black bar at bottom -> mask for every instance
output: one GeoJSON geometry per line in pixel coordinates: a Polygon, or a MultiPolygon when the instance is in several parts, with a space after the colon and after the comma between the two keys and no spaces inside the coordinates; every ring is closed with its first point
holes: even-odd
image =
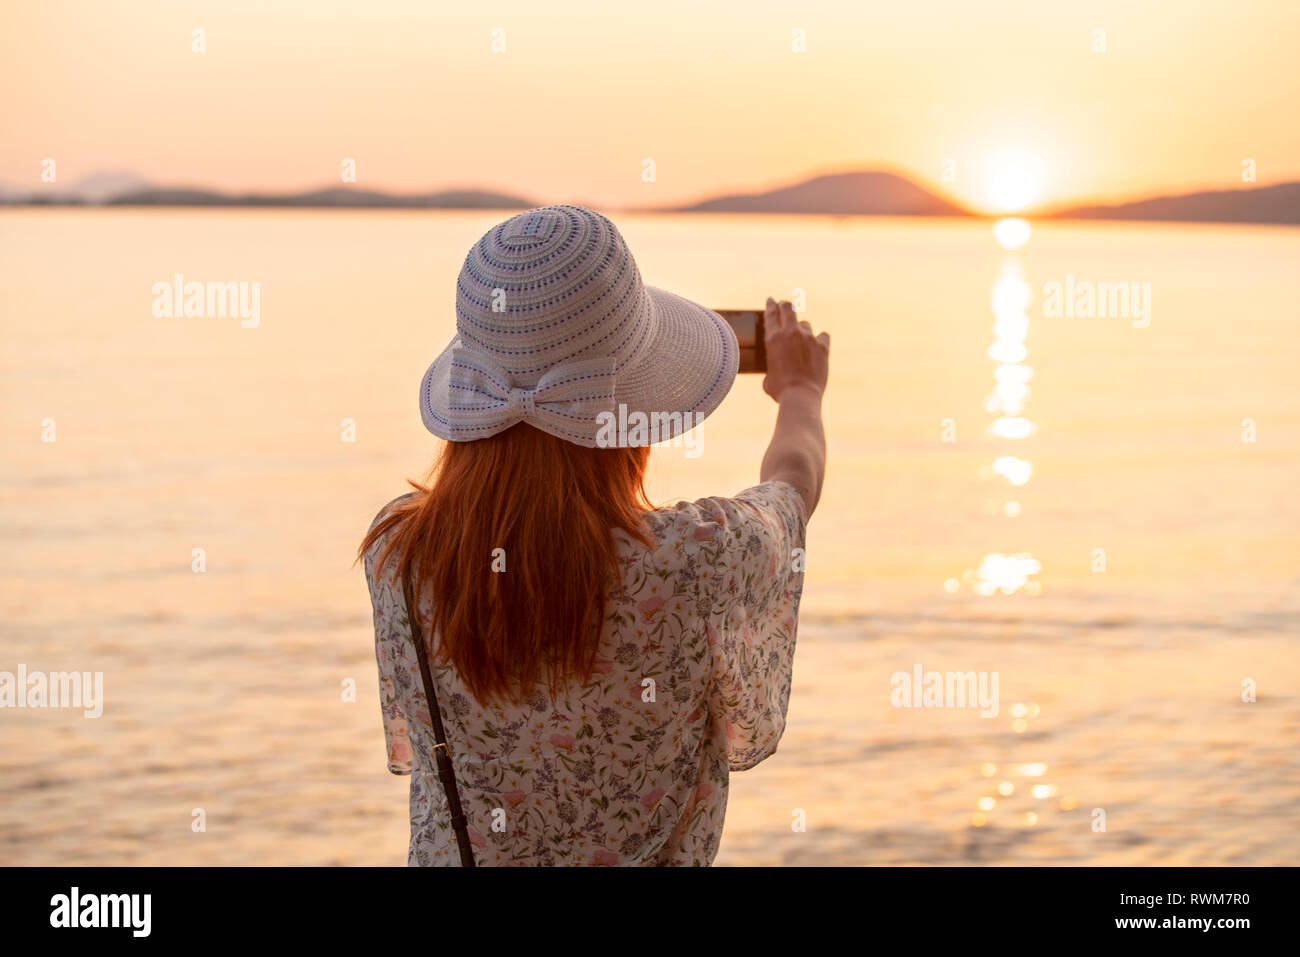
{"type": "Polygon", "coordinates": [[[78,943],[202,942],[378,943],[398,935],[419,939],[436,929],[454,934],[495,927],[560,940],[576,932],[570,921],[579,921],[587,941],[595,926],[663,941],[716,920],[721,943],[777,925],[818,936],[841,929],[866,946],[881,931],[923,944],[950,939],[972,943],[1020,940],[1025,946],[1086,938],[1131,936],[1146,942],[1194,937],[1231,947],[1258,931],[1285,932],[1294,909],[1294,868],[811,868],[698,870],[695,875],[629,870],[600,874],[586,868],[540,874],[534,870],[243,868],[9,868],[0,871],[6,940],[78,936],[78,943]]]}

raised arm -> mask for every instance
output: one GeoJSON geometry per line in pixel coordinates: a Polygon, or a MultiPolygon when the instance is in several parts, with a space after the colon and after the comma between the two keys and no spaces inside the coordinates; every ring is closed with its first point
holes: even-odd
{"type": "Polygon", "coordinates": [[[761,463],[760,481],[778,480],[787,482],[800,492],[810,517],[819,500],[825,472],[826,446],[821,414],[821,399],[827,383],[830,336],[824,332],[815,336],[809,322],[797,320],[791,303],[785,300],[779,303],[768,297],[765,313],[765,339],[768,369],[762,387],[778,404],[778,414],[773,436],[761,463]]]}

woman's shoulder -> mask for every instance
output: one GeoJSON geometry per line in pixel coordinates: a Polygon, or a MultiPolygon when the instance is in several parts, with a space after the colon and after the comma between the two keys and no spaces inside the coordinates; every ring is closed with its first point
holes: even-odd
{"type": "Polygon", "coordinates": [[[802,520],[804,511],[802,497],[792,485],[781,480],[771,480],[750,487],[732,496],[711,496],[689,501],[680,501],[675,505],[659,511],[675,519],[704,524],[728,524],[740,517],[758,512],[794,514],[802,520]]]}
{"type": "Polygon", "coordinates": [[[658,538],[690,541],[702,544],[715,540],[720,531],[745,528],[756,531],[765,526],[789,533],[801,534],[806,520],[802,498],[794,487],[783,481],[768,481],[751,487],[733,496],[711,496],[689,501],[682,501],[649,514],[649,523],[658,538]]]}
{"type": "Polygon", "coordinates": [[[377,525],[388,515],[401,504],[406,503],[413,499],[419,493],[411,491],[397,497],[385,504],[376,514],[370,524],[369,528],[372,529],[377,525]]]}
{"type": "Polygon", "coordinates": [[[712,607],[718,602],[753,601],[756,594],[768,595],[787,589],[792,571],[803,566],[793,562],[804,545],[806,519],[800,493],[786,482],[764,482],[731,496],[711,496],[659,509],[647,517],[654,540],[650,549],[629,540],[625,560],[639,565],[642,576],[662,579],[671,594],[691,590],[712,607]],[[730,576],[725,588],[718,578],[722,575],[730,576]]]}
{"type": "Polygon", "coordinates": [[[377,526],[394,512],[403,506],[411,503],[418,493],[413,491],[397,497],[388,502],[376,513],[369,526],[366,537],[370,540],[364,556],[368,572],[375,557],[382,554],[392,532],[392,528],[385,529],[382,534],[375,535],[371,538],[377,526]]]}

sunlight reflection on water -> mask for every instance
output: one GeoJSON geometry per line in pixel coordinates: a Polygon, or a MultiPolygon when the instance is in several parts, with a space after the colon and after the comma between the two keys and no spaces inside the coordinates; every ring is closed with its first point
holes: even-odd
{"type": "MultiPolygon", "coordinates": [[[[1039,823],[1040,815],[1051,812],[1070,812],[1077,808],[1078,800],[1070,795],[1063,796],[1052,806],[1046,799],[1058,797],[1059,789],[1056,784],[1040,780],[1048,773],[1049,765],[1043,762],[1010,763],[1002,771],[999,782],[991,793],[984,792],[975,801],[976,811],[970,816],[969,825],[974,828],[986,828],[1000,818],[1022,827],[1034,827],[1039,823]]],[[[1016,702],[1010,708],[1012,732],[1022,734],[1028,730],[1030,718],[1037,718],[1041,712],[1040,706],[1035,703],[1016,702]]],[[[999,774],[998,764],[986,761],[978,768],[981,778],[992,779],[999,774]]]]}
{"type": "Polygon", "coordinates": [[[1028,221],[1017,217],[1009,217],[996,220],[993,229],[996,240],[1002,248],[1009,251],[1021,248],[1027,243],[1032,233],[1032,226],[1028,221]]]}
{"type": "MultiPolygon", "coordinates": [[[[995,317],[994,340],[986,353],[994,362],[994,388],[984,401],[985,411],[997,416],[987,429],[991,436],[1012,441],[1028,438],[1036,431],[1036,424],[1022,414],[1029,395],[1033,368],[1024,363],[1028,356],[1027,341],[1030,323],[1028,310],[1034,296],[1015,251],[1026,245],[1033,230],[1027,221],[1015,218],[998,220],[993,229],[996,241],[1007,252],[990,291],[990,308],[995,317]]],[[[977,569],[966,569],[962,580],[981,596],[1024,594],[1035,596],[1041,593],[1041,583],[1033,579],[1041,570],[1041,565],[1028,551],[1009,554],[990,552],[984,556],[977,569]]],[[[1033,475],[1033,462],[1016,455],[1001,455],[981,471],[981,475],[1001,475],[1014,487],[1023,487],[1033,475]]],[[[1000,513],[1010,520],[1019,517],[1023,508],[1018,500],[1010,499],[1002,503],[1000,513]]],[[[943,583],[947,593],[960,591],[961,581],[951,577],[943,583]]]]}

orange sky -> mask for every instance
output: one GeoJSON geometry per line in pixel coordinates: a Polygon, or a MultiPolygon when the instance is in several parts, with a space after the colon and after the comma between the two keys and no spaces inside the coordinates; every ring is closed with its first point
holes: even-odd
{"type": "Polygon", "coordinates": [[[76,2],[46,1],[0,5],[0,184],[39,189],[42,158],[53,157],[61,184],[103,171],[131,171],[157,183],[278,191],[339,183],[342,158],[356,158],[358,186],[403,191],[472,185],[520,193],[542,202],[577,201],[606,206],[658,205],[725,191],[782,185],[817,170],[891,167],[978,208],[992,208],[1008,187],[1037,203],[1240,186],[1242,158],[1255,159],[1259,184],[1300,179],[1300,1],[1220,0],[1156,3],[1137,0],[898,0],[890,3],[522,2],[267,0],[76,2]],[[194,27],[206,30],[207,53],[190,52],[194,27]],[[493,27],[505,28],[506,52],[491,52],[493,27]],[[794,28],[806,31],[807,53],[791,52],[794,28]],[[656,162],[656,183],[641,181],[645,157],[656,162]],[[1091,52],[1095,28],[1105,29],[1105,53],[1091,52]],[[945,159],[956,178],[943,183],[945,159]]]}

